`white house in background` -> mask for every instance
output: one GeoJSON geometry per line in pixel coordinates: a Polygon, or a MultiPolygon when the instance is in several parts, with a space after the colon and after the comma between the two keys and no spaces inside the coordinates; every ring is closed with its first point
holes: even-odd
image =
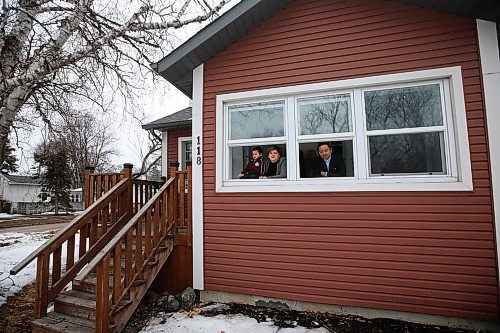
{"type": "Polygon", "coordinates": [[[50,196],[45,192],[43,191],[42,180],[41,178],[34,178],[29,176],[11,175],[2,173],[0,176],[0,199],[8,204],[10,203],[9,213],[31,214],[45,211],[40,204],[40,201],[50,200],[50,196]]]}
{"type": "Polygon", "coordinates": [[[71,205],[74,210],[83,210],[83,190],[80,186],[80,188],[70,190],[70,201],[71,205]]]}

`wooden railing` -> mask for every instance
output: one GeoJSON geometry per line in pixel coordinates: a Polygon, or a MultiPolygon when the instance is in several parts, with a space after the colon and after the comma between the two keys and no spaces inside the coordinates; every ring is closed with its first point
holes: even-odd
{"type": "Polygon", "coordinates": [[[130,203],[132,194],[131,187],[131,168],[125,168],[123,178],[104,193],[83,212],[47,242],[31,254],[11,270],[11,274],[15,274],[36,258],[37,262],[36,293],[34,318],[38,319],[46,315],[48,305],[61,291],[68,283],[72,281],[84,266],[89,263],[112,237],[133,216],[130,203]],[[76,251],[76,240],[78,236],[79,249],[76,251]],[[63,253],[67,255],[63,264],[63,253]]]}
{"type": "Polygon", "coordinates": [[[70,281],[78,285],[92,272],[97,272],[96,301],[96,332],[106,332],[119,304],[127,298],[132,287],[145,279],[146,270],[156,255],[167,245],[173,246],[174,241],[166,241],[171,237],[181,239],[183,244],[190,245],[191,233],[191,202],[186,192],[191,193],[191,167],[186,171],[179,171],[175,168],[170,169],[170,179],[165,183],[137,180],[132,180],[132,165],[125,163],[123,172],[114,174],[94,174],[90,169],[86,171],[87,184],[85,198],[87,209],[53,237],[10,271],[14,275],[32,261],[37,258],[37,272],[35,312],[34,319],[46,316],[48,306],[70,281]],[[113,283],[110,294],[110,275],[112,275],[113,283]],[[188,230],[179,237],[179,229],[188,230]],[[77,239],[80,243],[77,251],[77,239]],[[64,253],[67,259],[63,263],[64,253]]]}
{"type": "Polygon", "coordinates": [[[181,223],[179,219],[179,212],[183,210],[186,204],[186,197],[184,193],[187,172],[176,172],[171,173],[172,177],[144,204],[134,216],[99,253],[75,279],[75,283],[80,283],[92,272],[97,271],[96,306],[96,332],[106,332],[114,313],[118,310],[122,302],[126,301],[132,287],[144,282],[149,263],[153,262],[160,249],[168,247],[167,239],[174,234],[175,226],[181,223]],[[110,287],[110,280],[111,276],[113,281],[110,287]]]}
{"type": "Polygon", "coordinates": [[[158,192],[161,187],[165,182],[163,180],[162,182],[142,180],[138,179],[133,179],[133,212],[137,213],[144,205],[147,202],[158,192]]]}
{"type": "MultiPolygon", "coordinates": [[[[94,173],[94,167],[87,167],[85,170],[85,207],[89,207],[94,202],[107,192],[124,177],[124,173],[94,173]]],[[[159,189],[165,181],[150,181],[137,179],[133,179],[133,185],[132,189],[133,193],[132,197],[133,207],[133,212],[136,213],[159,189]]],[[[123,169],[132,168],[132,164],[125,164],[123,169]]]]}

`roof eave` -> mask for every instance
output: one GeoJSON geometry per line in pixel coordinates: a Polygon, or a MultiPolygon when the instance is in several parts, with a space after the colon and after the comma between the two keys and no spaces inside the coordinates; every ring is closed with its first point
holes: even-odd
{"type": "Polygon", "coordinates": [[[148,130],[155,129],[160,131],[164,131],[174,129],[178,129],[182,128],[191,127],[191,119],[189,120],[185,120],[176,122],[172,122],[167,124],[150,124],[142,125],[143,130],[148,130]]]}

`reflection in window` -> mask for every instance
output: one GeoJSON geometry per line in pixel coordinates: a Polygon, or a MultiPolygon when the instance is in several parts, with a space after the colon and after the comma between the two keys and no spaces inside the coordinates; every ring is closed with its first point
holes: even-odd
{"type": "Polygon", "coordinates": [[[446,168],[444,155],[443,132],[434,132],[430,133],[394,135],[373,136],[369,137],[369,143],[371,170],[371,175],[398,174],[413,174],[417,173],[428,174],[442,174],[446,173],[446,168]]]}
{"type": "MultiPolygon", "coordinates": [[[[234,147],[230,147],[230,158],[231,162],[230,179],[238,179],[238,174],[242,171],[252,158],[252,154],[251,150],[255,145],[250,146],[234,147]]],[[[271,145],[260,145],[263,151],[263,155],[262,157],[263,161],[267,161],[267,150],[271,145]]],[[[282,152],[282,157],[286,157],[286,144],[278,144],[282,152]]]]}
{"type": "MultiPolygon", "coordinates": [[[[353,144],[352,140],[346,140],[344,141],[337,141],[331,142],[332,147],[331,164],[335,169],[335,175],[341,177],[354,177],[353,144]]],[[[299,144],[299,155],[300,177],[303,178],[308,178],[317,177],[320,170],[321,172],[321,164],[322,160],[318,153],[317,148],[318,142],[310,142],[308,143],[303,143],[299,144]]]]}
{"type": "Polygon", "coordinates": [[[230,140],[247,139],[255,138],[276,137],[284,136],[284,101],[276,101],[272,102],[267,102],[238,105],[229,106],[230,140]]]}
{"type": "Polygon", "coordinates": [[[300,135],[324,134],[350,132],[351,130],[351,109],[350,94],[333,95],[298,99],[298,106],[300,118],[300,135]]]}
{"type": "Polygon", "coordinates": [[[435,126],[443,125],[442,109],[441,100],[440,87],[437,83],[432,85],[427,85],[401,88],[367,91],[364,94],[367,126],[367,130],[379,130],[422,127],[435,126]]]}

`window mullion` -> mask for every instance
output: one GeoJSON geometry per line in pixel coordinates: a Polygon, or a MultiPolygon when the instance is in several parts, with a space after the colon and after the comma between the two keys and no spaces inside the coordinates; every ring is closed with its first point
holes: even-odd
{"type": "Polygon", "coordinates": [[[286,108],[285,119],[287,131],[286,133],[287,137],[287,175],[288,179],[293,180],[298,180],[298,170],[299,166],[298,151],[297,135],[298,127],[298,118],[296,117],[296,113],[295,98],[289,96],[286,101],[286,108]]]}
{"type": "Polygon", "coordinates": [[[355,177],[359,179],[367,179],[368,175],[368,169],[369,167],[368,158],[367,139],[365,127],[364,104],[362,90],[358,89],[354,90],[353,97],[354,95],[353,111],[355,134],[354,155],[355,163],[355,177]]]}

